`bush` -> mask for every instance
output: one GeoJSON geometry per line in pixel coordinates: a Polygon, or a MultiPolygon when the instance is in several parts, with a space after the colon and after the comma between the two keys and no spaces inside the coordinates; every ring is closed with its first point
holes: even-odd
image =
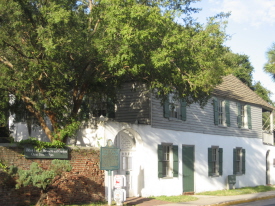
{"type": "Polygon", "coordinates": [[[50,168],[47,170],[42,169],[37,162],[33,162],[31,165],[29,170],[24,170],[18,169],[18,173],[17,171],[18,177],[16,187],[17,188],[21,187],[22,186],[27,186],[31,185],[39,188],[43,190],[46,190],[47,186],[51,184],[53,179],[58,175],[61,175],[62,172],[66,172],[71,171],[72,168],[68,160],[57,160],[57,159],[52,161],[50,168]]]}

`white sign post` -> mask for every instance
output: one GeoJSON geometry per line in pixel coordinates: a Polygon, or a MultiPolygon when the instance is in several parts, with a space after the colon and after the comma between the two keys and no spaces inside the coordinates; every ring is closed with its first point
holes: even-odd
{"type": "Polygon", "coordinates": [[[107,143],[106,147],[101,147],[100,152],[100,169],[108,171],[108,205],[110,206],[111,204],[112,199],[111,198],[111,189],[112,191],[111,185],[111,181],[112,171],[114,170],[118,170],[119,168],[120,163],[119,154],[119,149],[114,147],[113,143],[111,139],[110,138],[107,142],[107,143]]]}

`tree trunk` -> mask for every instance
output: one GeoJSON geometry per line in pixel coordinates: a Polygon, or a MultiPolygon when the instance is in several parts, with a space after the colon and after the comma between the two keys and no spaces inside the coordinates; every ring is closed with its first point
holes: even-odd
{"type": "Polygon", "coordinates": [[[23,95],[22,99],[27,105],[26,107],[28,110],[29,111],[35,115],[38,120],[40,124],[40,125],[47,136],[52,143],[54,139],[54,138],[52,134],[52,132],[47,125],[44,119],[39,111],[35,110],[32,102],[28,97],[24,96],[23,95]]]}
{"type": "Polygon", "coordinates": [[[44,201],[47,197],[47,193],[44,193],[42,190],[41,193],[40,197],[35,206],[42,206],[47,205],[43,203],[44,201]]]}

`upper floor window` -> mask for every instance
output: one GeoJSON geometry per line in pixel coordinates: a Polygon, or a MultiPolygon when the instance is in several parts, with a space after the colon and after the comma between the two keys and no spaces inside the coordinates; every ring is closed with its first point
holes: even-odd
{"type": "Polygon", "coordinates": [[[186,119],[186,102],[183,100],[179,100],[175,98],[173,94],[169,94],[169,96],[167,100],[165,101],[163,106],[164,112],[164,117],[167,118],[172,118],[179,119],[185,121],[186,119]]]}
{"type": "Polygon", "coordinates": [[[230,108],[229,101],[227,100],[223,100],[215,98],[213,99],[214,113],[214,123],[215,125],[230,126],[230,108]]]}
{"type": "Polygon", "coordinates": [[[250,105],[246,105],[238,103],[237,102],[238,112],[237,123],[239,128],[245,128],[252,129],[251,114],[251,109],[250,105]]]}
{"type": "Polygon", "coordinates": [[[208,170],[209,176],[217,176],[222,175],[222,170],[223,164],[222,166],[223,160],[223,149],[218,147],[219,146],[213,146],[210,148],[208,148],[208,170]]]}
{"type": "Polygon", "coordinates": [[[177,177],[178,175],[178,147],[177,145],[173,145],[170,143],[163,143],[159,145],[158,146],[158,176],[159,178],[168,177],[177,177]]]}
{"type": "Polygon", "coordinates": [[[238,147],[233,150],[233,173],[236,174],[245,174],[245,149],[241,148],[242,147],[238,147]]]}

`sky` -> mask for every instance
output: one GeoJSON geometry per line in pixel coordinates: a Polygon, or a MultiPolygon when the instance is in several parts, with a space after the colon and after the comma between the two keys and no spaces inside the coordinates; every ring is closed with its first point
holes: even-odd
{"type": "Polygon", "coordinates": [[[264,65],[267,61],[266,53],[275,41],[275,0],[201,0],[201,1],[192,5],[193,7],[202,9],[199,14],[193,15],[198,21],[202,23],[206,22],[206,18],[213,16],[221,12],[231,12],[226,30],[226,33],[232,36],[230,40],[225,43],[225,45],[230,47],[232,52],[235,53],[244,54],[248,56],[251,63],[254,68],[253,79],[253,83],[260,81],[263,86],[274,93],[270,98],[275,101],[275,83],[269,74],[265,73],[263,69],[264,65]]]}

